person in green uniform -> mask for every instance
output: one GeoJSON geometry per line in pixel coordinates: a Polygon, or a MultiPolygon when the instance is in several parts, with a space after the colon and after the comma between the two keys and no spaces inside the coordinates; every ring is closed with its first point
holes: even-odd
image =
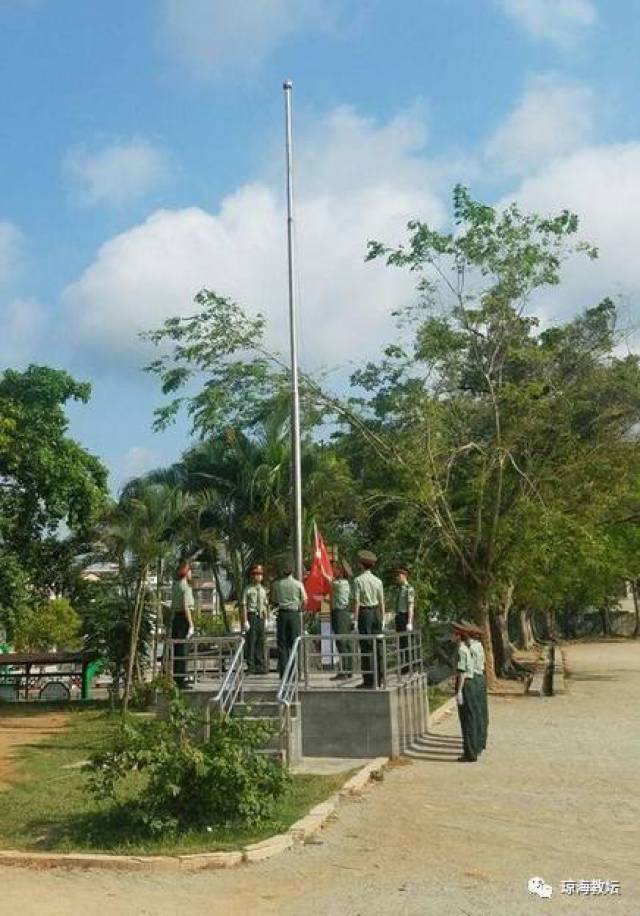
{"type": "MultiPolygon", "coordinates": [[[[389,598],[389,605],[394,614],[394,624],[396,632],[405,634],[413,632],[415,605],[415,589],[409,584],[408,577],[409,573],[407,568],[403,566],[398,566],[395,571],[395,585],[391,588],[389,598]]],[[[410,637],[401,636],[399,640],[399,657],[398,662],[402,673],[408,673],[411,669],[410,637]]]]}
{"type": "Polygon", "coordinates": [[[478,724],[477,747],[479,755],[486,748],[489,720],[485,670],[486,664],[484,647],[482,641],[482,631],[474,625],[463,621],[463,625],[467,628],[469,636],[467,642],[474,665],[474,684],[476,688],[478,709],[478,724]]]}
{"type": "Polygon", "coordinates": [[[336,562],[332,563],[333,577],[330,586],[331,612],[331,627],[334,635],[340,663],[340,670],[331,680],[344,680],[351,679],[353,675],[353,641],[350,637],[353,626],[353,620],[351,611],[352,597],[352,589],[349,579],[350,571],[345,563],[336,562]]]}
{"type": "Polygon", "coordinates": [[[476,762],[478,755],[476,744],[477,736],[477,708],[475,700],[475,690],[473,682],[474,674],[474,666],[470,651],[466,641],[469,632],[459,624],[453,624],[453,635],[457,644],[456,663],[456,698],[463,740],[463,755],[457,759],[461,762],[476,762]]]}
{"type": "Polygon", "coordinates": [[[378,559],[372,552],[364,550],[359,552],[358,558],[362,571],[354,580],[353,595],[353,605],[359,635],[375,638],[360,640],[361,666],[363,681],[357,688],[364,689],[382,686],[384,680],[383,661],[383,648],[376,636],[382,633],[385,610],[385,604],[383,583],[372,571],[378,559]],[[376,654],[376,663],[374,666],[374,650],[376,654]]]}
{"type": "Polygon", "coordinates": [[[241,627],[246,636],[245,654],[248,674],[266,674],[267,670],[265,654],[265,625],[268,618],[269,608],[269,600],[267,591],[263,584],[264,571],[262,565],[256,564],[250,568],[250,583],[243,591],[241,606],[241,627]]]}
{"type": "Polygon", "coordinates": [[[186,685],[186,644],[183,640],[190,639],[193,635],[194,629],[193,622],[194,598],[191,586],[191,568],[189,562],[184,562],[179,566],[172,588],[171,611],[171,624],[169,629],[172,639],[180,641],[174,644],[174,656],[173,677],[177,687],[182,690],[186,685]]]}
{"type": "Polygon", "coordinates": [[[277,611],[277,629],[278,669],[281,679],[284,674],[292,647],[296,639],[300,634],[300,614],[307,599],[307,595],[303,583],[293,577],[293,562],[289,561],[282,565],[280,578],[275,581],[272,587],[272,603],[277,611]]]}

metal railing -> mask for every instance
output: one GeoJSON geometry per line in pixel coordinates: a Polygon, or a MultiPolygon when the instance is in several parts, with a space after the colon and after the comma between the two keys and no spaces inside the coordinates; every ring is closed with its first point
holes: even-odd
{"type": "Polygon", "coordinates": [[[245,642],[244,638],[240,636],[236,650],[214,701],[222,715],[230,714],[238,697],[242,698],[245,666],[244,661],[244,652],[245,642]]]}
{"type": "Polygon", "coordinates": [[[293,645],[280,685],[277,696],[279,706],[281,747],[284,753],[287,766],[290,762],[291,711],[293,705],[298,704],[299,686],[299,676],[300,666],[299,661],[302,645],[302,637],[297,637],[293,645]]]}
{"type": "Polygon", "coordinates": [[[372,690],[403,683],[416,675],[424,675],[421,633],[403,633],[394,631],[371,635],[352,633],[337,636],[319,635],[305,635],[300,637],[301,643],[299,654],[300,679],[306,689],[327,686],[327,674],[335,674],[346,680],[354,676],[361,676],[372,690]],[[340,642],[340,652],[335,643],[340,642]]]}
{"type": "Polygon", "coordinates": [[[212,683],[221,685],[237,653],[240,642],[244,645],[244,638],[239,635],[207,637],[194,636],[189,639],[167,639],[165,645],[165,674],[173,678],[178,685],[187,685],[196,689],[200,686],[211,688],[212,683]]]}

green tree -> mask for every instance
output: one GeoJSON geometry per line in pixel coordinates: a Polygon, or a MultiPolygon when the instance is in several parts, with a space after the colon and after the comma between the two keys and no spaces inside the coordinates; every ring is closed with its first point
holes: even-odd
{"type": "Polygon", "coordinates": [[[31,603],[20,617],[15,628],[14,637],[16,651],[37,652],[72,650],[80,649],[81,644],[81,618],[65,597],[31,603]]]}
{"type": "Polygon", "coordinates": [[[27,607],[36,607],[40,599],[56,588],[72,560],[71,552],[63,550],[59,534],[62,524],[75,536],[87,537],[105,502],[107,473],[103,464],[68,435],[67,404],[71,401],[88,402],[91,386],[76,381],[64,371],[40,366],[30,366],[25,372],[6,370],[0,377],[0,568],[0,614],[10,635],[27,607]]]}
{"type": "MultiPolygon", "coordinates": [[[[377,452],[401,477],[399,500],[412,501],[422,516],[424,533],[448,562],[451,575],[461,583],[476,621],[484,628],[490,648],[490,611],[504,649],[504,620],[514,592],[513,565],[519,523],[534,510],[543,515],[561,508],[579,519],[589,494],[599,493],[604,502],[614,480],[623,479],[638,450],[627,434],[638,419],[638,364],[636,358],[615,359],[615,310],[609,300],[562,327],[538,334],[536,319],[527,313],[532,293],[559,283],[562,261],[576,250],[595,257],[594,249],[572,241],[578,226],[577,217],[565,211],[553,219],[523,214],[513,205],[501,213],[473,200],[464,188],[457,187],[454,194],[455,233],[441,233],[420,222],[411,223],[409,244],[393,250],[371,242],[370,257],[385,257],[388,263],[417,273],[420,301],[409,315],[418,327],[411,348],[389,347],[382,365],[370,365],[353,378],[368,394],[361,406],[368,412],[379,443],[377,452]]],[[[489,651],[488,672],[493,674],[493,657],[489,651]]]]}

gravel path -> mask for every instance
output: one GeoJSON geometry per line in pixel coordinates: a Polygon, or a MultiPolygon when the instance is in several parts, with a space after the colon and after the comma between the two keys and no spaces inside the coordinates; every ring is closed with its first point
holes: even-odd
{"type": "Polygon", "coordinates": [[[586,914],[640,914],[640,641],[573,645],[566,651],[571,674],[566,695],[552,698],[496,697],[491,700],[491,744],[477,765],[455,763],[459,748],[457,721],[449,716],[423,744],[412,762],[390,768],[383,782],[369,790],[362,799],[342,805],[337,822],[324,833],[322,843],[291,851],[272,861],[226,872],[205,872],[189,875],[92,872],[40,872],[0,868],[1,913],[46,916],[193,916],[241,916],[294,916],[457,916],[516,916],[544,912],[586,914]],[[622,895],[568,897],[561,893],[562,881],[597,878],[620,881],[622,895]],[[535,874],[554,886],[553,899],[545,900],[527,894],[527,880],[535,874]]]}

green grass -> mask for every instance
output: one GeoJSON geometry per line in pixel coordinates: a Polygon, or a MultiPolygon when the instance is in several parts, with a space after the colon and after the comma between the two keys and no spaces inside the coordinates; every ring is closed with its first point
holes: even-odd
{"type": "MultiPolygon", "coordinates": [[[[78,852],[100,852],[126,854],[175,854],[234,849],[283,831],[341,786],[347,776],[343,774],[329,776],[294,776],[286,794],[279,802],[273,816],[258,829],[219,829],[214,826],[211,832],[196,831],[176,837],[153,839],[137,836],[125,810],[94,801],[86,790],[86,776],[77,764],[105,745],[119,721],[118,717],[99,709],[70,709],[70,726],[39,743],[23,747],[16,757],[15,775],[17,779],[11,787],[0,793],[0,848],[37,851],[78,852]]],[[[18,710],[0,706],[0,717],[25,714],[25,708],[18,710]]]]}

